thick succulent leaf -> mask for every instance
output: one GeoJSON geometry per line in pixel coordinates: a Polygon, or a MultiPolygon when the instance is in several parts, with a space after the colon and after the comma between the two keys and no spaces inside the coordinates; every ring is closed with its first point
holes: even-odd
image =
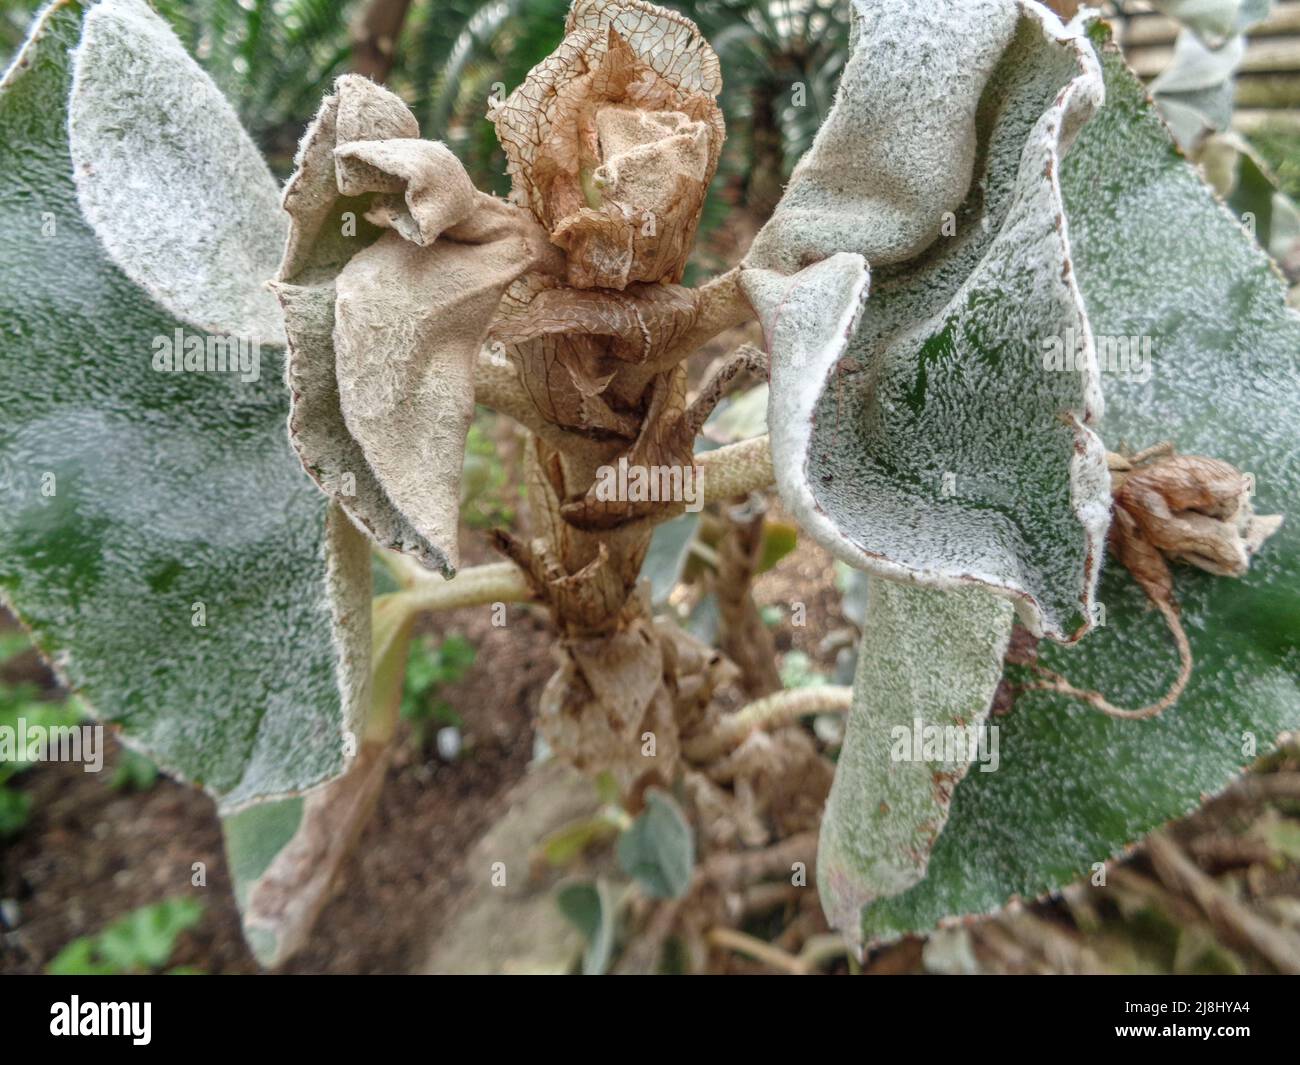
{"type": "Polygon", "coordinates": [[[82,40],[74,56],[68,140],[81,208],[111,258],[129,278],[145,288],[169,313],[200,329],[283,344],[284,331],[275,300],[264,284],[275,272],[285,240],[288,222],[279,206],[279,186],[223,95],[144,0],[107,0],[88,9],[82,40]]]}
{"type": "Polygon", "coordinates": [[[839,558],[875,574],[942,587],[983,586],[1012,599],[1031,629],[1067,640],[1086,631],[1109,507],[1103,451],[1088,425],[1100,411],[1095,362],[1073,273],[1058,184],[1060,152],[1101,99],[1100,75],[1089,49],[1063,37],[1059,22],[1041,7],[996,0],[953,8],[920,6],[895,0],[855,0],[855,49],[845,69],[837,104],[747,259],[741,283],[764,324],[772,364],[771,437],[779,489],[794,517],[839,558]],[[859,290],[849,283],[849,257],[862,256],[873,274],[870,295],[858,316],[859,290]],[[1042,372],[1051,339],[1082,352],[1057,372],[1042,372]]]}
{"type": "MultiPolygon", "coordinates": [[[[1000,677],[1014,614],[1009,604],[981,589],[943,591],[872,579],[847,728],[822,824],[817,863],[818,889],[830,923],[856,942],[859,936],[861,907],[873,900],[898,894],[924,878],[929,855],[946,822],[953,792],[977,757],[995,749],[980,738],[1000,677]]],[[[998,766],[988,757],[980,769],[998,766]]]]}
{"type": "Polygon", "coordinates": [[[327,504],[301,473],[284,440],[285,407],[278,349],[262,348],[260,375],[158,372],[152,366],[160,342],[206,338],[161,309],[110,259],[79,206],[67,141],[71,54],[81,32],[82,7],[61,3],[47,12],[0,88],[0,226],[7,235],[0,299],[0,441],[0,587],[60,672],[103,719],[120,724],[123,739],[176,775],[202,785],[229,808],[266,796],[297,792],[339,775],[349,761],[343,737],[360,720],[369,670],[369,564],[365,542],[338,512],[327,521],[327,504]]]}
{"type": "Polygon", "coordinates": [[[807,154],[801,159],[771,220],[756,237],[746,262],[789,273],[837,251],[860,253],[874,268],[911,260],[940,237],[945,212],[958,210],[966,198],[980,149],[976,105],[1017,29],[1017,6],[1009,0],[974,0],[957,11],[935,5],[915,5],[902,0],[853,0],[851,46],[836,102],[807,154]]]}
{"type": "MultiPolygon", "coordinates": [[[[1157,719],[1136,722],[1111,719],[1061,696],[1042,692],[1022,693],[1000,725],[1001,767],[997,773],[971,775],[957,792],[947,829],[933,852],[927,879],[912,890],[865,910],[865,933],[877,937],[932,927],[945,916],[989,912],[1014,896],[1033,897],[1059,888],[1219,790],[1281,731],[1300,726],[1300,523],[1292,513],[1239,579],[1220,578],[1186,566],[1175,566],[1174,587],[1195,660],[1190,684],[1176,704],[1157,719]]],[[[1259,513],[1288,512],[1300,497],[1300,424],[1295,399],[1300,387],[1300,317],[1285,308],[1283,287],[1267,259],[1179,154],[1149,100],[1113,50],[1105,58],[1108,104],[1081,134],[1064,167],[1063,182],[1075,261],[1091,321],[1098,335],[1154,338],[1150,378],[1110,376],[1103,433],[1109,445],[1138,447],[1171,438],[1182,452],[1213,456],[1256,475],[1259,513]]],[[[1106,624],[1072,649],[1043,648],[1047,666],[1125,706],[1141,706],[1163,693],[1177,671],[1176,653],[1162,623],[1123,568],[1110,564],[1100,587],[1106,624]]]]}

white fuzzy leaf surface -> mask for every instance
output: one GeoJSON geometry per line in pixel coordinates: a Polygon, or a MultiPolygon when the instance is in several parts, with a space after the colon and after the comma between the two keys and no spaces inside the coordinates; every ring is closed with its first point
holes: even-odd
{"type": "Polygon", "coordinates": [[[73,58],[73,81],[69,107],[69,146],[81,209],[114,262],[169,312],[198,329],[283,345],[284,331],[274,296],[265,288],[280,258],[288,226],[279,204],[278,185],[229,103],[164,22],[143,0],[105,0],[87,10],[84,33],[73,58]]]}
{"type": "Polygon", "coordinates": [[[1014,613],[1007,602],[977,588],[949,592],[872,579],[852,705],[821,832],[817,863],[818,889],[830,923],[860,947],[862,907],[877,898],[897,895],[924,878],[932,847],[945,826],[953,793],[975,759],[978,731],[983,727],[999,680],[1014,613]],[[945,729],[952,738],[947,749],[925,745],[944,741],[945,729]]]}
{"type": "Polygon", "coordinates": [[[1108,480],[1101,445],[1088,426],[1101,410],[1091,337],[1072,271],[1058,180],[1060,155],[1103,96],[1096,59],[1044,9],[1012,0],[977,0],[931,8],[893,0],[854,0],[854,45],[834,109],[747,258],[742,283],[764,325],[772,361],[770,428],[782,499],[809,532],[844,561],[878,575],[940,587],[980,586],[1011,599],[1036,633],[1071,641],[1087,630],[1109,510],[1108,480]],[[847,255],[861,256],[871,274],[871,292],[858,315],[861,292],[846,282],[847,255]],[[1048,368],[1045,358],[1054,339],[1076,356],[1063,369],[1048,368]],[[800,323],[811,315],[819,320],[818,341],[800,323]]]}

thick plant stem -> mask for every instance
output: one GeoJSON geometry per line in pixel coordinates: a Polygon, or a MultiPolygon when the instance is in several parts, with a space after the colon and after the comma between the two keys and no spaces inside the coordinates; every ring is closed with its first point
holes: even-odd
{"type": "MultiPolygon", "coordinates": [[[[619,444],[604,444],[586,439],[579,434],[565,431],[542,419],[520,384],[514,367],[481,356],[476,366],[475,402],[511,418],[560,452],[584,455],[599,462],[611,460],[617,453],[619,444]]],[[[701,470],[705,502],[718,502],[771,487],[775,480],[768,435],[763,435],[695,455],[694,464],[701,470]]]]}
{"type": "Polygon", "coordinates": [[[762,495],[753,492],[748,499],[722,508],[723,534],[717,553],[717,572],[712,582],[719,606],[720,619],[719,648],[741,669],[741,683],[750,699],[765,696],[783,689],[776,663],[776,648],[771,632],[763,621],[751,590],[761,554],[766,505],[762,495]]]}
{"type": "Polygon", "coordinates": [[[516,368],[507,360],[493,356],[485,351],[480,353],[475,366],[475,402],[507,416],[559,451],[592,456],[607,460],[617,454],[619,445],[592,440],[578,433],[567,431],[544,419],[520,382],[516,368]]]}
{"type": "Polygon", "coordinates": [[[770,730],[795,721],[809,714],[847,711],[851,703],[852,689],[846,686],[827,685],[780,691],[751,703],[723,720],[715,730],[704,736],[693,738],[683,746],[687,758],[696,763],[711,762],[738,745],[751,733],[760,729],[770,730]]]}

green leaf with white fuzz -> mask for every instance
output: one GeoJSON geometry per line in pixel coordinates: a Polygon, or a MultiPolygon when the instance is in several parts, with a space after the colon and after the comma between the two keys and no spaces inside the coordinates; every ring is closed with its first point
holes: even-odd
{"type": "Polygon", "coordinates": [[[1086,319],[1072,271],[1058,181],[1061,152],[1101,99],[1100,75],[1090,49],[1069,38],[1054,16],[1036,5],[997,0],[940,8],[892,0],[854,0],[854,42],[834,109],[748,256],[740,281],[761,319],[772,358],[770,423],[774,466],[783,501],[803,527],[839,558],[872,574],[944,588],[983,587],[1012,600],[1031,629],[1067,641],[1085,633],[1110,508],[1103,450],[1089,426],[1100,412],[1096,367],[1086,341],[1074,359],[1073,338],[1087,339],[1086,319]],[[1053,344],[1071,347],[1071,360],[1054,372],[1044,372],[1053,344]]]}
{"type": "Polygon", "coordinates": [[[654,898],[680,898],[688,889],[693,871],[695,857],[693,833],[678,805],[668,794],[657,789],[650,789],[646,795],[646,806],[619,840],[616,852],[620,868],[639,883],[646,894],[654,898]]]}
{"type": "Polygon", "coordinates": [[[246,940],[260,964],[270,969],[280,966],[305,945],[317,918],[329,899],[340,869],[352,850],[377,801],[387,771],[402,692],[413,626],[420,606],[407,589],[374,599],[371,704],[362,734],[354,739],[359,754],[346,774],[306,796],[258,804],[223,819],[226,851],[246,940]]]}
{"type": "MultiPolygon", "coordinates": [[[[1190,683],[1175,705],[1151,721],[1118,721],[1051,692],[1023,692],[999,723],[1001,766],[995,774],[971,774],[957,791],[947,828],[932,853],[927,879],[900,896],[876,902],[863,915],[868,940],[927,930],[946,918],[995,911],[1013,897],[1034,898],[1065,886],[1228,785],[1239,770],[1271,747],[1277,734],[1300,726],[1300,523],[1289,513],[1279,532],[1264,544],[1241,579],[1219,577],[1182,565],[1174,568],[1174,588],[1195,661],[1190,683]]],[[[1100,429],[1109,446],[1139,448],[1168,439],[1183,453],[1213,456],[1255,475],[1259,513],[1283,513],[1300,497],[1300,422],[1294,401],[1300,382],[1300,316],[1285,307],[1283,285],[1269,261],[1179,153],[1140,83],[1096,26],[1090,31],[1103,51],[1107,105],[1081,133],[1063,168],[1062,184],[1078,277],[1096,336],[1152,338],[1150,373],[1106,374],[1107,412],[1100,429]]],[[[1099,592],[1106,623],[1073,649],[1040,647],[1045,665],[1122,706],[1141,706],[1161,695],[1177,671],[1177,657],[1164,625],[1123,567],[1108,563],[1099,592]]]]}
{"type": "Polygon", "coordinates": [[[822,823],[817,863],[818,890],[829,921],[860,948],[861,907],[876,899],[898,894],[924,878],[931,850],[943,830],[954,791],[977,760],[983,770],[997,771],[996,748],[984,726],[999,679],[1012,623],[1011,605],[979,588],[950,592],[872,578],[852,703],[832,789],[822,823]]]}
{"type": "MultiPolygon", "coordinates": [[[[111,256],[80,205],[67,138],[74,55],[82,35],[83,4],[59,3],[47,9],[0,86],[0,226],[7,235],[5,261],[0,267],[0,588],[59,672],[102,719],[120,726],[122,739],[176,776],[203,786],[229,810],[264,798],[300,792],[340,775],[350,761],[344,738],[361,724],[369,674],[369,560],[366,542],[303,476],[286,443],[280,349],[261,347],[258,374],[156,371],[154,354],[180,336],[206,349],[211,338],[157,305],[111,256]]],[[[140,5],[110,1],[95,9],[101,28],[124,11],[138,16],[140,5]]],[[[197,173],[223,160],[187,159],[197,173]]],[[[174,73],[191,81],[205,76],[183,66],[174,73]]],[[[196,178],[195,196],[207,196],[206,178],[196,178]]],[[[211,86],[195,81],[199,99],[211,86]]]]}

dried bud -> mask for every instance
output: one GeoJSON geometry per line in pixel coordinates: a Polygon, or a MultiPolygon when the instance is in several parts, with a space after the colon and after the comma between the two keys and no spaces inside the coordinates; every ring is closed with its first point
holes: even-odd
{"type": "Polygon", "coordinates": [[[491,116],[507,157],[516,201],[528,207],[568,256],[568,283],[575,287],[624,289],[630,282],[680,281],[724,137],[723,119],[715,100],[721,84],[717,58],[689,19],[639,0],[579,0],[569,15],[564,41],[491,116]]]}
{"type": "Polygon", "coordinates": [[[1166,620],[1179,651],[1180,668],[1176,680],[1159,700],[1137,709],[1117,707],[1098,691],[1080,688],[1034,662],[1029,667],[1042,678],[1024,687],[1060,692],[1085,701],[1107,715],[1130,720],[1154,717],[1176,703],[1189,682],[1194,667],[1191,646],[1174,600],[1173,576],[1166,557],[1180,559],[1219,576],[1242,576],[1248,569],[1250,557],[1281,524],[1282,516],[1255,516],[1250,500],[1253,481],[1226,462],[1199,456],[1179,456],[1167,442],[1130,458],[1110,452],[1107,457],[1112,477],[1114,507],[1109,536],[1110,549],[1166,620]]]}
{"type": "Polygon", "coordinates": [[[1122,538],[1127,523],[1119,521],[1121,508],[1143,539],[1167,556],[1184,561],[1217,575],[1239,577],[1247,571],[1251,556],[1282,523],[1282,515],[1256,516],[1251,503],[1252,479],[1225,462],[1200,456],[1170,454],[1146,464],[1115,472],[1117,530],[1122,538]]]}

